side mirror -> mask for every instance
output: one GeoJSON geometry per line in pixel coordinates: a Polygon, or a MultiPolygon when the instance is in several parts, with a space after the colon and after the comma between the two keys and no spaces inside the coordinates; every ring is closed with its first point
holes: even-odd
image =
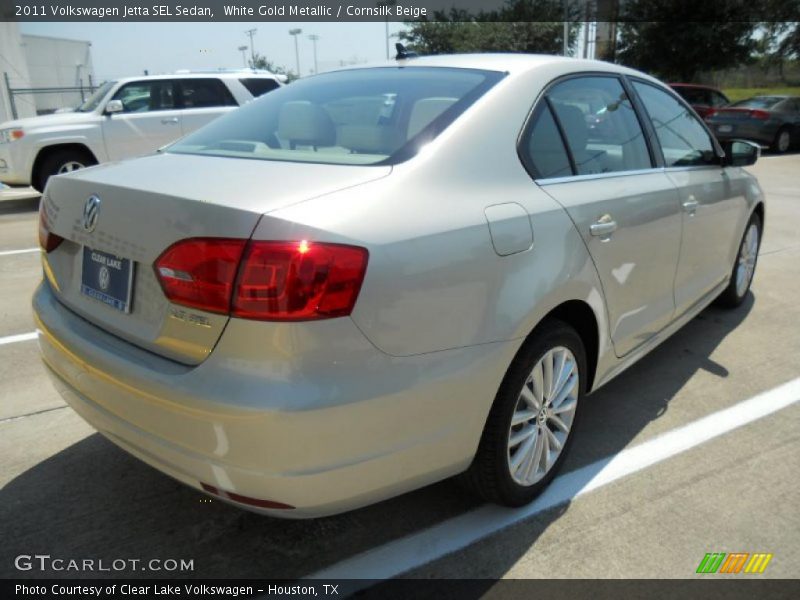
{"type": "Polygon", "coordinates": [[[720,143],[725,153],[723,160],[723,166],[749,166],[754,164],[760,156],[761,150],[760,146],[752,142],[744,140],[731,140],[720,143]]]}
{"type": "Polygon", "coordinates": [[[105,113],[108,114],[119,113],[124,111],[124,106],[121,100],[115,99],[108,101],[105,108],[105,113]]]}

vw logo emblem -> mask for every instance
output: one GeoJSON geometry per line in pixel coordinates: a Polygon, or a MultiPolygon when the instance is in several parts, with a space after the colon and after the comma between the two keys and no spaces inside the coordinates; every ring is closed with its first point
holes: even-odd
{"type": "Polygon", "coordinates": [[[110,281],[110,273],[107,267],[104,266],[100,268],[98,276],[98,282],[101,290],[106,291],[108,288],[110,281]]]}
{"type": "Polygon", "coordinates": [[[87,200],[84,207],[83,214],[82,223],[84,230],[91,233],[96,227],[101,200],[97,195],[92,195],[87,200]]]}

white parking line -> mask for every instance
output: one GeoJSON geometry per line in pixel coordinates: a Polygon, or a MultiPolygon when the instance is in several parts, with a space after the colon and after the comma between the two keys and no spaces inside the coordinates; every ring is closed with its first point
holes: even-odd
{"type": "Polygon", "coordinates": [[[792,405],[800,400],[800,378],[796,378],[776,388],[658,436],[653,439],[556,478],[541,496],[528,506],[513,510],[491,505],[487,505],[434,526],[345,560],[308,576],[307,579],[384,579],[396,576],[452,553],[532,516],[705,443],[710,440],[792,405]]]}
{"type": "Polygon", "coordinates": [[[37,339],[37,332],[36,331],[27,333],[8,336],[4,337],[0,337],[0,346],[20,342],[29,341],[37,339]]]}
{"type": "Polygon", "coordinates": [[[32,248],[16,250],[4,251],[0,251],[0,256],[16,255],[21,254],[31,253],[41,251],[37,246],[36,248],[32,248]]]}

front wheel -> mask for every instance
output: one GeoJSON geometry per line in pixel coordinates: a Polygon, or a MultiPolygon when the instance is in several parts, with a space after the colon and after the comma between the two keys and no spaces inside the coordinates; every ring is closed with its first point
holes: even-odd
{"type": "Polygon", "coordinates": [[[735,308],[743,302],[750,288],[756,267],[762,232],[762,223],[758,214],[754,213],[750,218],[741,241],[737,258],[734,264],[728,286],[717,299],[717,304],[729,308],[735,308]]]}
{"type": "Polygon", "coordinates": [[[544,323],[523,346],[511,365],[502,383],[489,414],[476,455],[469,470],[461,476],[469,488],[488,501],[515,507],[529,503],[547,486],[562,464],[571,442],[586,379],[586,357],[582,340],[573,328],[560,321],[554,320],[544,323]]]}
{"type": "Polygon", "coordinates": [[[54,175],[63,174],[67,173],[97,164],[97,161],[87,152],[75,149],[55,150],[41,161],[41,166],[32,186],[39,192],[43,192],[49,178],[54,175]]]}

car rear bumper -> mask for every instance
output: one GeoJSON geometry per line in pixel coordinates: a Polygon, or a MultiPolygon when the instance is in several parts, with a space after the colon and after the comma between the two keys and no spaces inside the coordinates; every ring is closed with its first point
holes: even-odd
{"type": "MultiPolygon", "coordinates": [[[[75,411],[110,440],[147,463],[198,490],[222,489],[225,500],[255,511],[288,518],[316,517],[356,508],[456,474],[470,465],[494,394],[520,342],[503,342],[403,358],[390,357],[373,348],[348,318],[293,325],[290,337],[252,338],[272,349],[249,361],[226,343],[232,339],[243,353],[253,350],[228,330],[210,357],[198,367],[183,366],[135,347],[104,332],[62,306],[44,281],[33,298],[42,355],[58,391],[75,411]],[[316,325],[339,337],[327,351],[307,330],[316,325]],[[294,507],[286,510],[262,504],[271,501],[294,507]],[[342,340],[352,348],[343,353],[342,340]]],[[[274,323],[244,323],[253,333],[274,323]]]]}
{"type": "Polygon", "coordinates": [[[778,126],[766,126],[762,124],[753,124],[746,121],[712,122],[707,123],[719,141],[723,141],[737,139],[742,139],[752,141],[764,146],[770,146],[774,141],[775,136],[778,130],[778,126]]]}

